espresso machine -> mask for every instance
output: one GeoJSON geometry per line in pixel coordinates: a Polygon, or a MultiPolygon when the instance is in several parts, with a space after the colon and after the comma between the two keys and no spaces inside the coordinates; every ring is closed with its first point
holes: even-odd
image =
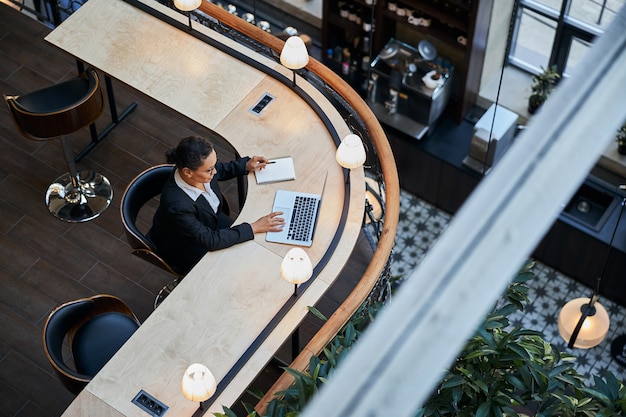
{"type": "Polygon", "coordinates": [[[368,86],[367,103],[380,121],[397,129],[417,139],[423,138],[434,125],[444,110],[450,98],[452,86],[452,66],[445,67],[436,62],[437,52],[430,42],[422,40],[417,48],[392,38],[372,62],[368,86]]]}

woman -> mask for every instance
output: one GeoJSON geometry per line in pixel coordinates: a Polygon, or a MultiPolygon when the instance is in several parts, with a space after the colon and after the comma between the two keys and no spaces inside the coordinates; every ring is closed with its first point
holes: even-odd
{"type": "Polygon", "coordinates": [[[239,158],[227,163],[217,161],[217,155],[212,145],[207,139],[195,136],[183,138],[177,147],[166,152],[167,161],[175,166],[163,189],[160,199],[160,204],[154,216],[152,228],[149,235],[156,248],[156,252],[177,272],[185,274],[199,261],[206,252],[226,248],[239,243],[253,239],[255,233],[281,230],[285,222],[280,212],[273,212],[252,223],[243,223],[232,227],[232,221],[222,210],[222,195],[217,181],[231,179],[257,169],[263,169],[269,161],[264,157],[258,156],[239,158]]]}

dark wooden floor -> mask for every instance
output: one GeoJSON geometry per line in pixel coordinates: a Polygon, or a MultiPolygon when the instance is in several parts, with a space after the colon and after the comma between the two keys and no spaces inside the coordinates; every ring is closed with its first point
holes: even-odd
{"type": "MultiPolygon", "coordinates": [[[[113,203],[104,214],[91,222],[80,224],[65,223],[53,217],[44,206],[44,194],[50,182],[67,170],[59,141],[35,142],[18,135],[4,104],[0,108],[0,416],[59,416],[74,397],[62,387],[45,357],[41,345],[41,328],[49,312],[57,305],[70,300],[98,293],[114,294],[125,300],[143,321],[150,316],[157,291],[172,278],[168,274],[131,255],[119,216],[120,197],[129,181],[146,167],[164,162],[164,151],[185,136],[192,134],[209,135],[207,130],[136,91],[114,80],[118,111],[133,101],[138,104],[137,109],[110,133],[102,143],[77,165],[79,169],[92,169],[105,175],[114,187],[113,203]]],[[[42,39],[51,29],[0,2],[0,92],[4,94],[21,94],[70,78],[77,73],[74,59],[42,39]]],[[[329,315],[348,292],[366,266],[371,252],[365,239],[361,238],[351,262],[340,280],[317,307],[329,315]]],[[[302,326],[301,339],[303,345],[320,323],[309,317],[302,326]]],[[[76,152],[89,142],[88,129],[71,136],[76,152]]],[[[235,155],[226,143],[216,143],[220,159],[227,159],[235,155]]],[[[232,206],[236,206],[235,184],[228,184],[226,192],[232,206]]],[[[111,119],[108,111],[97,123],[101,131],[111,119]]],[[[276,373],[269,368],[260,384],[265,386],[276,373]]],[[[279,354],[280,359],[289,361],[287,345],[279,354]]],[[[144,223],[149,222],[149,217],[144,215],[144,223]]]]}

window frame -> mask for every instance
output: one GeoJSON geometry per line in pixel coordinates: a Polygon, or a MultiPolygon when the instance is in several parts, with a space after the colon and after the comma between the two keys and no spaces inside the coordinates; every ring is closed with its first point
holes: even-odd
{"type": "Polygon", "coordinates": [[[568,15],[573,0],[561,0],[561,10],[556,10],[534,0],[520,0],[515,2],[515,7],[513,11],[515,23],[509,47],[508,64],[514,66],[532,74],[537,74],[542,70],[531,63],[523,61],[515,57],[514,53],[517,42],[522,14],[524,9],[528,10],[554,22],[556,24],[555,35],[547,67],[556,66],[558,73],[562,76],[567,76],[567,74],[563,74],[569,55],[572,44],[575,39],[579,39],[585,42],[591,42],[604,31],[580,20],[568,15]]]}

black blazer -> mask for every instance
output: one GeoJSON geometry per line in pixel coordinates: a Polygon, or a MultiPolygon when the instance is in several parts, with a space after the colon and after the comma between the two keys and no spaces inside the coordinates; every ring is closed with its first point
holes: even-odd
{"type": "Polygon", "coordinates": [[[207,200],[202,195],[194,202],[176,183],[174,177],[174,168],[163,189],[160,199],[160,204],[154,216],[152,228],[148,234],[155,247],[157,252],[173,269],[182,274],[186,274],[202,257],[206,252],[222,249],[248,240],[252,240],[254,236],[250,224],[244,223],[232,227],[232,220],[222,212],[222,195],[217,181],[230,179],[247,173],[245,166],[250,157],[236,159],[227,163],[219,162],[215,165],[217,172],[211,183],[212,189],[220,199],[220,205],[217,213],[213,210],[207,200]]]}

